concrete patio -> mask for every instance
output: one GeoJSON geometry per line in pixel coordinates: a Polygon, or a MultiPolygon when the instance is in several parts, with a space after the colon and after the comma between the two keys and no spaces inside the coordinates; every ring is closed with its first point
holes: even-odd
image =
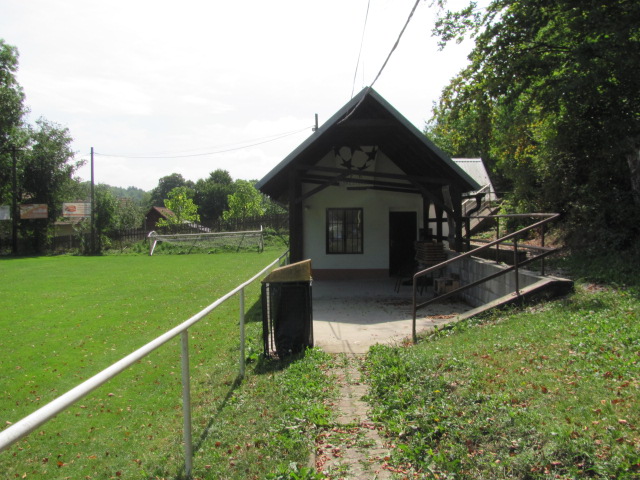
{"type": "MultiPolygon", "coordinates": [[[[313,303],[313,324],[315,345],[329,353],[340,353],[363,354],[374,344],[398,344],[411,339],[412,325],[412,286],[403,285],[397,294],[394,289],[396,279],[390,278],[372,280],[318,281],[314,280],[312,285],[313,303]]],[[[418,312],[417,327],[418,332],[451,322],[459,315],[473,308],[463,303],[445,300],[442,304],[436,303],[418,312]]],[[[428,287],[419,299],[423,301],[433,296],[433,287],[428,287]]]]}

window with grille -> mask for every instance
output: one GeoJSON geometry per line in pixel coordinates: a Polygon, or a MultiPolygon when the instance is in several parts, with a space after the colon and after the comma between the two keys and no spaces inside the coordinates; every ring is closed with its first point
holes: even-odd
{"type": "Polygon", "coordinates": [[[363,208],[328,208],[326,211],[326,254],[363,254],[363,208]]]}

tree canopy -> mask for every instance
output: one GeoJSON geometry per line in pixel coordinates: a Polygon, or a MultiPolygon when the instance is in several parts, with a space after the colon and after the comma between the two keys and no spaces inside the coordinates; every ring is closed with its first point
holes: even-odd
{"type": "MultiPolygon", "coordinates": [[[[24,94],[15,77],[18,67],[18,53],[16,48],[7,44],[0,38],[0,205],[12,205],[15,198],[18,203],[47,204],[48,218],[20,221],[18,227],[20,236],[31,240],[31,250],[38,252],[43,252],[49,239],[51,226],[60,214],[63,201],[73,192],[77,182],[73,178],[74,173],[81,163],[73,160],[74,154],[71,148],[72,139],[67,128],[41,118],[33,125],[29,125],[25,120],[27,109],[24,104],[24,94]],[[14,169],[16,181],[14,186],[13,174],[14,169]]],[[[17,212],[12,212],[12,216],[16,222],[18,218],[17,212]]]]}
{"type": "Polygon", "coordinates": [[[640,74],[640,3],[629,0],[576,1],[570,0],[493,0],[483,12],[473,5],[463,11],[445,13],[434,30],[443,44],[469,35],[475,39],[475,45],[469,57],[470,63],[444,90],[425,133],[452,156],[482,156],[497,179],[497,184],[511,191],[510,204],[520,211],[540,210],[565,212],[568,238],[572,243],[602,241],[622,247],[637,237],[640,211],[640,74]]]}
{"type": "Polygon", "coordinates": [[[210,173],[208,178],[198,180],[195,185],[194,201],[198,206],[198,211],[202,219],[206,221],[214,221],[219,219],[224,211],[228,209],[228,196],[233,193],[234,187],[233,180],[228,171],[219,169],[210,173]]]}
{"type": "Polygon", "coordinates": [[[185,223],[198,222],[200,219],[197,213],[197,207],[194,203],[192,197],[192,191],[186,187],[177,187],[170,191],[167,199],[164,200],[164,205],[174,213],[174,215],[158,221],[158,226],[165,227],[179,226],[185,223]]]}
{"type": "Polygon", "coordinates": [[[228,200],[229,209],[223,212],[223,219],[228,220],[234,219],[243,220],[250,217],[258,217],[264,214],[263,198],[259,191],[255,188],[254,183],[244,180],[236,180],[233,194],[229,195],[228,200]]]}
{"type": "Polygon", "coordinates": [[[173,173],[164,177],[160,178],[157,187],[152,190],[151,193],[150,206],[161,206],[168,197],[170,192],[175,188],[180,187],[186,187],[193,190],[194,186],[193,182],[184,178],[180,173],[173,173]]]}

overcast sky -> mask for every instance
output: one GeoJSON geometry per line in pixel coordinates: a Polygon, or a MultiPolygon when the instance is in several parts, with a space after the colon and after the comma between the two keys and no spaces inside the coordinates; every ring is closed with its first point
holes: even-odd
{"type": "MultiPolygon", "coordinates": [[[[151,190],[162,177],[176,172],[194,181],[219,168],[228,170],[234,179],[259,179],[310,135],[316,112],[321,125],[351,98],[368,0],[247,0],[243,1],[197,0],[170,1],[157,0],[1,0],[0,5],[0,37],[20,50],[18,80],[24,89],[32,123],[40,116],[69,128],[78,157],[88,159],[91,146],[95,151],[95,182],[151,190]],[[180,158],[134,158],[155,156],[184,157],[180,158]]],[[[442,53],[430,33],[436,11],[422,0],[399,45],[374,88],[421,131],[443,87],[465,65],[468,45],[447,47],[442,53]]],[[[372,83],[402,29],[416,0],[371,0],[354,94],[372,83]]],[[[86,181],[90,174],[88,164],[77,172],[86,181]]]]}

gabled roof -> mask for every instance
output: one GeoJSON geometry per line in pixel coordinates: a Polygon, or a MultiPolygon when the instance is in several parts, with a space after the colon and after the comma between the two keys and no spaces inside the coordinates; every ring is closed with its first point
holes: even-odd
{"type": "Polygon", "coordinates": [[[156,212],[160,215],[160,217],[167,219],[169,217],[174,217],[175,213],[171,210],[169,208],[163,207],[153,206],[146,215],[148,216],[151,212],[155,211],[156,212]]]}
{"type": "Polygon", "coordinates": [[[482,187],[488,185],[492,185],[489,175],[481,158],[453,158],[452,160],[482,187]]]}
{"type": "Polygon", "coordinates": [[[275,200],[281,200],[287,196],[290,178],[289,173],[297,169],[313,166],[332,149],[344,145],[377,145],[413,182],[422,182],[432,188],[434,184],[454,186],[460,192],[474,191],[480,188],[478,184],[372,88],[367,87],[345,105],[256,184],[258,189],[275,200]]]}

